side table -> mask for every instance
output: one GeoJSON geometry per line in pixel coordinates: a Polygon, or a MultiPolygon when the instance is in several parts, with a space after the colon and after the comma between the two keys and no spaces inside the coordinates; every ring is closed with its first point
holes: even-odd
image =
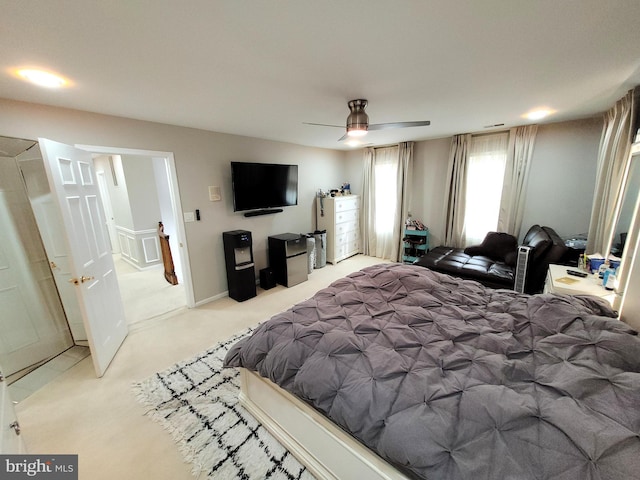
{"type": "Polygon", "coordinates": [[[606,290],[602,285],[602,281],[597,274],[589,274],[587,277],[583,278],[567,274],[567,270],[577,270],[576,268],[564,265],[550,264],[548,270],[544,288],[544,293],[553,293],[575,295],[592,295],[602,297],[612,305],[615,298],[615,292],[611,290],[606,290]]]}

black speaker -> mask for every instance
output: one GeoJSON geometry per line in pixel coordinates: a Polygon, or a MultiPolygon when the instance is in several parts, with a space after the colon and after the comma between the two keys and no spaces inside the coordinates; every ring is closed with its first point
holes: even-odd
{"type": "Polygon", "coordinates": [[[271,289],[276,286],[276,281],[274,271],[270,268],[265,268],[260,270],[260,287],[265,290],[271,289]]]}

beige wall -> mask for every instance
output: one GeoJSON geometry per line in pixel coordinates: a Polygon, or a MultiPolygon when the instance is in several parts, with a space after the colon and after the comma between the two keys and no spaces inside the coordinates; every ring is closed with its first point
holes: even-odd
{"type": "MultiPolygon", "coordinates": [[[[27,139],[48,138],[66,143],[173,152],[175,159],[183,211],[201,210],[202,221],[185,224],[195,300],[200,303],[227,291],[221,232],[236,229],[252,231],[257,271],[267,266],[267,236],[286,232],[303,233],[315,230],[315,194],[319,188],[326,189],[349,180],[353,193],[362,193],[362,150],[346,152],[327,150],[122,118],[0,99],[0,135],[27,139]],[[249,218],[233,211],[229,161],[250,161],[299,164],[299,206],[285,208],[283,213],[249,218]],[[221,186],[223,198],[222,202],[209,202],[208,185],[221,186]]],[[[525,230],[534,222],[555,227],[561,236],[587,231],[592,202],[601,119],[594,118],[578,121],[540,125],[532,165],[523,226],[525,230]]],[[[430,228],[432,246],[441,245],[444,231],[444,198],[450,138],[416,142],[414,152],[412,215],[430,228]]]]}
{"type": "Polygon", "coordinates": [[[269,235],[287,232],[306,233],[315,229],[315,194],[317,189],[345,182],[344,160],[345,154],[340,152],[161,124],[0,99],[0,135],[5,136],[32,139],[42,137],[70,144],[79,144],[170,152],[174,154],[183,211],[200,209],[202,221],[185,224],[195,301],[204,302],[227,291],[221,232],[238,228],[252,231],[257,271],[267,266],[267,239],[269,235]],[[299,206],[285,208],[283,213],[249,218],[233,211],[230,166],[231,160],[299,164],[299,206]],[[208,185],[221,186],[222,202],[209,202],[208,185]]]}
{"type": "Polygon", "coordinates": [[[536,223],[553,227],[562,238],[588,232],[595,185],[598,149],[603,125],[601,117],[584,120],[541,125],[539,127],[534,148],[523,218],[523,236],[528,227],[536,223]]]}
{"type": "MultiPolygon", "coordinates": [[[[536,223],[553,227],[562,238],[588,231],[596,174],[597,155],[603,120],[599,117],[575,121],[539,125],[532,159],[521,234],[521,239],[530,226],[536,223]]],[[[412,211],[414,218],[422,220],[430,229],[432,246],[443,245],[444,231],[444,200],[450,142],[450,138],[417,142],[414,148],[414,170],[412,211]]]]}
{"type": "Polygon", "coordinates": [[[103,173],[113,213],[114,225],[126,228],[130,230],[135,230],[130,201],[129,194],[122,166],[121,158],[118,154],[112,158],[108,155],[100,155],[94,158],[94,167],[96,171],[103,173]],[[116,175],[118,185],[114,186],[113,173],[116,175]],[[111,164],[114,169],[112,174],[111,164]]]}
{"type": "Polygon", "coordinates": [[[448,162],[451,140],[450,138],[444,138],[415,143],[414,149],[413,190],[410,210],[414,219],[422,221],[430,230],[430,248],[443,244],[445,219],[444,218],[444,204],[448,162]]]}
{"type": "Polygon", "coordinates": [[[124,177],[124,182],[127,183],[127,189],[133,225],[132,229],[136,231],[152,229],[156,229],[161,218],[153,161],[152,157],[121,155],[124,177]]]}
{"type": "MultiPolygon", "coordinates": [[[[525,234],[529,227],[536,223],[553,227],[560,236],[570,236],[588,231],[596,174],[597,154],[602,126],[602,117],[540,125],[532,158],[521,237],[525,234]]],[[[422,221],[430,230],[430,247],[443,245],[445,219],[444,214],[445,190],[451,137],[416,142],[414,146],[414,163],[412,181],[413,190],[410,210],[414,219],[422,221]]],[[[363,153],[361,149],[347,155],[347,169],[356,193],[361,192],[361,176],[363,153]]]]}

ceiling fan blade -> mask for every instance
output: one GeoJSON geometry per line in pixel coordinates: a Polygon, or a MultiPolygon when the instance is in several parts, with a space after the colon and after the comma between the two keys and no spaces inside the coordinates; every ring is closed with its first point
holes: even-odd
{"type": "Polygon", "coordinates": [[[414,121],[410,122],[400,122],[390,123],[376,124],[372,124],[368,126],[368,130],[379,130],[397,128],[417,127],[422,126],[429,126],[431,122],[429,121],[414,121]]]}
{"type": "Polygon", "coordinates": [[[323,124],[306,122],[302,122],[303,124],[315,126],[320,126],[333,127],[340,128],[344,129],[346,127],[343,125],[335,125],[323,124]]]}
{"type": "Polygon", "coordinates": [[[345,133],[342,137],[338,139],[338,142],[345,140],[347,137],[348,139],[348,134],[345,133]]]}

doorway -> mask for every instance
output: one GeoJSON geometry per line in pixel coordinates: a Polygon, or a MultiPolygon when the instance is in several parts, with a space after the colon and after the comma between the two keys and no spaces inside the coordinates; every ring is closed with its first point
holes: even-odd
{"type": "MultiPolygon", "coordinates": [[[[174,157],[172,152],[168,152],[90,145],[77,145],[75,147],[90,152],[94,158],[101,156],[108,156],[115,157],[108,170],[104,172],[105,178],[112,174],[118,182],[119,165],[116,157],[131,157],[141,159],[151,159],[153,164],[155,183],[158,193],[160,211],[165,233],[168,233],[170,237],[169,241],[175,268],[185,292],[185,299],[187,308],[195,307],[194,295],[189,262],[189,258],[181,204],[174,157]]],[[[121,241],[117,242],[122,245],[121,241]]]]}
{"type": "Polygon", "coordinates": [[[129,325],[172,313],[187,306],[186,284],[182,260],[180,256],[181,244],[178,240],[174,190],[171,186],[171,166],[166,155],[150,155],[145,152],[135,152],[109,148],[109,153],[95,153],[96,147],[81,147],[91,152],[105,212],[106,224],[126,317],[129,325]],[[178,282],[177,286],[165,280],[163,264],[163,254],[171,255],[178,282]],[[158,233],[158,221],[163,223],[164,234],[169,235],[170,252],[161,252],[158,233]]]}
{"type": "MultiPolygon", "coordinates": [[[[51,277],[56,277],[56,273],[63,275],[65,270],[55,252],[64,250],[63,246],[55,244],[56,234],[49,234],[54,230],[46,226],[47,221],[60,229],[61,222],[56,222],[52,212],[43,199],[46,195],[37,190],[47,185],[46,173],[38,172],[38,164],[42,165],[42,156],[37,142],[28,140],[0,137],[0,157],[8,157],[7,161],[2,163],[3,178],[11,178],[4,176],[7,164],[16,171],[10,183],[20,186],[26,198],[27,182],[31,188],[36,187],[35,201],[32,200],[28,215],[11,215],[19,221],[8,221],[1,229],[8,235],[13,235],[17,237],[12,243],[17,251],[29,249],[34,243],[39,245],[41,249],[46,246],[46,238],[53,241],[52,250],[37,256],[45,267],[43,271],[51,277]],[[18,237],[17,234],[29,215],[33,218],[39,217],[45,223],[34,221],[33,233],[18,237]],[[29,151],[18,162],[17,155],[9,155],[11,148],[17,148],[23,153],[29,151]]],[[[38,366],[68,350],[79,345],[86,345],[86,336],[70,327],[73,308],[64,304],[64,295],[62,285],[68,284],[68,280],[57,278],[51,284],[55,284],[47,293],[39,295],[28,295],[29,302],[24,302],[39,310],[51,310],[55,313],[46,315],[52,325],[47,325],[43,332],[35,335],[44,339],[52,338],[57,347],[55,352],[35,348],[45,355],[37,359],[33,356],[26,361],[30,368],[38,366]],[[55,330],[55,335],[48,335],[46,328],[55,330]],[[56,317],[51,323],[51,316],[56,317]]],[[[175,168],[172,154],[163,152],[137,151],[99,147],[95,147],[94,153],[101,154],[108,152],[150,155],[157,161],[161,171],[166,171],[165,181],[171,194],[168,207],[172,214],[170,222],[176,225],[176,233],[173,238],[176,243],[177,262],[182,266],[183,300],[188,307],[194,306],[193,293],[188,265],[184,235],[175,168]]],[[[16,337],[15,332],[24,333],[24,322],[20,322],[16,325],[4,325],[5,321],[0,327],[0,336],[3,340],[16,337]]],[[[0,308],[6,311],[4,307],[16,305],[9,296],[5,295],[0,298],[0,308]]],[[[15,258],[15,252],[1,252],[0,258],[15,258]]],[[[2,363],[6,373],[6,357],[2,354],[2,363]]],[[[0,289],[4,293],[12,289],[0,289]]],[[[3,204],[8,205],[14,201],[7,201],[3,204]]],[[[46,280],[46,275],[39,275],[46,280]]],[[[32,284],[31,291],[35,291],[32,284]]]]}

